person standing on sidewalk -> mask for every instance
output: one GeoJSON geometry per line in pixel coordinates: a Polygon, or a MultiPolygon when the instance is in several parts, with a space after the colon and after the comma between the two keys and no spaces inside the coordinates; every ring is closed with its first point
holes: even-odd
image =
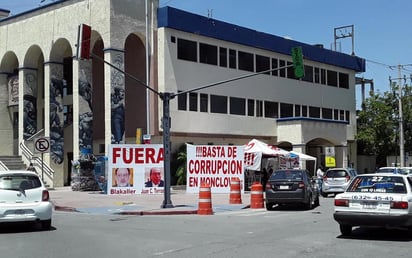
{"type": "Polygon", "coordinates": [[[26,170],[29,171],[37,172],[36,171],[36,170],[33,164],[34,163],[30,163],[26,170]]]}
{"type": "Polygon", "coordinates": [[[322,185],[324,173],[321,166],[319,166],[316,173],[318,186],[320,192],[322,189],[322,185]]]}

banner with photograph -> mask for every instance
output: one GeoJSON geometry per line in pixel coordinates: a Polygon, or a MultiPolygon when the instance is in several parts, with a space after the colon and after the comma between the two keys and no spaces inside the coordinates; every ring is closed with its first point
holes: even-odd
{"type": "Polygon", "coordinates": [[[279,156],[279,168],[282,169],[287,169],[300,168],[300,160],[298,155],[291,153],[290,154],[282,156],[279,156]]]}
{"type": "Polygon", "coordinates": [[[198,193],[200,185],[204,183],[208,184],[211,188],[211,193],[230,193],[230,183],[232,178],[236,177],[240,179],[242,192],[244,191],[244,169],[243,165],[244,159],[244,146],[225,146],[203,145],[193,145],[187,144],[187,193],[198,193]]]}
{"type": "Polygon", "coordinates": [[[163,145],[159,144],[109,144],[108,169],[108,176],[107,180],[108,186],[108,195],[114,195],[149,194],[164,194],[164,154],[163,145]]]}

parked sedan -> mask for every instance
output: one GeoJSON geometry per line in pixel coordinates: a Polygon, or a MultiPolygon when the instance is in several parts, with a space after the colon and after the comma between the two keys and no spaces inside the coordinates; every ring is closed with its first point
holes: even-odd
{"type": "Polygon", "coordinates": [[[311,209],[315,206],[319,206],[319,192],[315,181],[311,179],[308,170],[303,170],[290,169],[286,170],[278,170],[274,171],[267,182],[265,191],[266,203],[266,210],[274,210],[274,205],[289,204],[303,204],[307,209],[311,209]]]}
{"type": "Polygon", "coordinates": [[[49,199],[49,193],[42,181],[35,172],[27,171],[0,171],[0,223],[19,222],[40,222],[43,229],[48,229],[51,227],[52,215],[52,205],[49,199]]]}
{"type": "Polygon", "coordinates": [[[371,226],[394,227],[406,227],[412,236],[412,175],[406,175],[387,173],[381,173],[377,174],[367,174],[359,175],[352,180],[345,192],[335,196],[334,203],[335,207],[334,212],[334,219],[339,223],[340,229],[342,235],[350,235],[354,226],[371,226]]]}

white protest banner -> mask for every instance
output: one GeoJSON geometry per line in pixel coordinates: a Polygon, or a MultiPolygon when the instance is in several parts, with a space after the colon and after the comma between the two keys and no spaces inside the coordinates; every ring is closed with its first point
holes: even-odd
{"type": "Polygon", "coordinates": [[[187,144],[187,193],[197,193],[201,184],[205,183],[209,185],[212,193],[230,193],[230,182],[233,177],[236,177],[240,179],[243,193],[244,171],[243,163],[244,161],[244,146],[230,146],[194,145],[187,144]]]}
{"type": "Polygon", "coordinates": [[[114,144],[109,145],[108,168],[108,176],[107,180],[108,188],[108,194],[113,195],[120,195],[124,194],[128,195],[133,194],[164,194],[164,174],[163,170],[164,158],[164,154],[163,145],[159,144],[114,144]]]}

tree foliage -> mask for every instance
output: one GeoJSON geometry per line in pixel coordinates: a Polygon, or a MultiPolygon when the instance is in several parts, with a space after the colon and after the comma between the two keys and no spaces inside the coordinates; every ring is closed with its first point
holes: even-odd
{"type": "MultiPolygon", "coordinates": [[[[358,112],[357,128],[358,154],[365,155],[376,155],[378,166],[386,166],[386,157],[390,155],[399,155],[399,89],[397,85],[392,85],[391,90],[382,94],[379,92],[375,93],[371,93],[370,97],[366,99],[362,106],[362,110],[358,112]]],[[[402,87],[402,103],[404,135],[404,142],[405,152],[409,151],[412,144],[412,136],[411,132],[412,126],[412,100],[411,87],[407,85],[402,87]]]]}

